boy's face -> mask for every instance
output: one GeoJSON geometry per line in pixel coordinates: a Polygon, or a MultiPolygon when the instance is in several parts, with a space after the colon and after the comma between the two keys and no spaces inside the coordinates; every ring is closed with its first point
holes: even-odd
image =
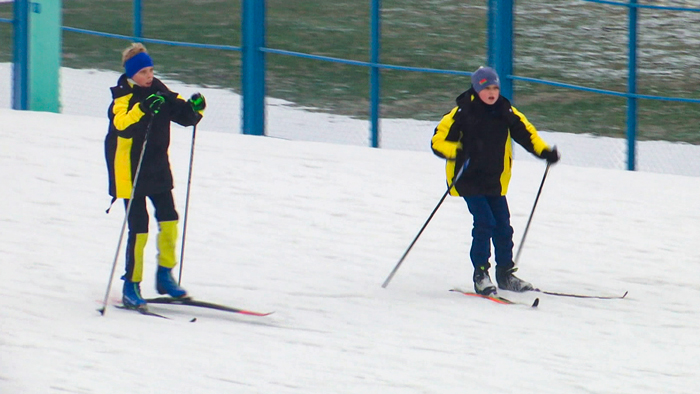
{"type": "Polygon", "coordinates": [[[149,88],[152,84],[154,75],[153,72],[153,67],[145,67],[136,73],[131,79],[139,86],[149,88]]]}
{"type": "Polygon", "coordinates": [[[480,99],[487,105],[491,105],[495,103],[498,99],[500,95],[500,88],[496,85],[490,85],[481,90],[478,94],[480,99]]]}

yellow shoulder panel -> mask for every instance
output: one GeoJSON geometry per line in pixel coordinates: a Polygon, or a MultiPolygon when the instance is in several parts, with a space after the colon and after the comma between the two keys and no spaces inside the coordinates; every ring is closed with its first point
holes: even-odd
{"type": "Polygon", "coordinates": [[[548,148],[547,143],[539,136],[537,131],[535,127],[528,121],[524,114],[518,111],[515,107],[511,107],[515,115],[518,116],[530,134],[530,139],[533,145],[534,151],[539,155],[544,149],[548,148]]]}
{"type": "Polygon", "coordinates": [[[114,104],[112,110],[114,115],[113,124],[118,131],[122,131],[133,124],[138,123],[145,114],[137,103],[130,110],[128,107],[132,94],[128,94],[114,100],[114,104]]]}
{"type": "Polygon", "coordinates": [[[459,107],[455,107],[452,111],[444,116],[436,128],[435,133],[431,140],[433,149],[441,153],[449,160],[454,160],[457,154],[457,150],[462,148],[461,142],[457,141],[447,141],[446,139],[454,122],[454,115],[459,107]]]}

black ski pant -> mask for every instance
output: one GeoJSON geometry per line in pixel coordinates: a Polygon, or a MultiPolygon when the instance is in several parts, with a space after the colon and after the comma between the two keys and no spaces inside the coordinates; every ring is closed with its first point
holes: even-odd
{"type": "MultiPolygon", "coordinates": [[[[145,245],[149,228],[149,215],[146,202],[146,196],[142,197],[135,197],[132,203],[128,219],[128,226],[129,230],[127,242],[126,257],[126,271],[124,277],[130,281],[140,282],[141,280],[143,259],[142,258],[143,248],[145,245]]],[[[158,222],[175,221],[179,219],[178,214],[175,208],[173,196],[171,191],[161,193],[148,196],[155,210],[154,215],[158,222]]],[[[125,210],[129,203],[129,199],[124,199],[125,210]]]]}

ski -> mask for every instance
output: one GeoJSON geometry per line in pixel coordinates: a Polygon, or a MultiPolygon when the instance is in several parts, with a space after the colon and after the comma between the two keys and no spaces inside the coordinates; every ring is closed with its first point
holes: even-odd
{"type": "Polygon", "coordinates": [[[512,305],[516,304],[529,306],[533,308],[537,307],[539,304],[539,298],[535,299],[532,304],[524,302],[517,302],[498,295],[493,295],[489,296],[475,293],[475,292],[466,291],[456,288],[450,290],[450,291],[460,293],[466,296],[476,297],[486,299],[492,301],[496,303],[508,305],[512,305]]]}
{"type": "Polygon", "coordinates": [[[145,299],[147,303],[152,304],[179,305],[183,305],[195,307],[199,307],[234,313],[255,316],[268,316],[274,312],[259,312],[237,308],[219,304],[197,300],[187,297],[182,298],[164,297],[158,297],[156,298],[145,299]]]}
{"type": "Polygon", "coordinates": [[[137,308],[130,308],[123,305],[115,305],[117,308],[125,310],[137,312],[143,315],[161,318],[164,319],[172,320],[172,319],[168,317],[148,310],[147,307],[137,308]]]}
{"type": "Polygon", "coordinates": [[[591,295],[586,295],[569,293],[565,293],[546,291],[538,289],[534,289],[533,291],[548,295],[566,297],[578,298],[597,299],[621,299],[625,298],[629,291],[625,291],[621,296],[613,296],[591,295]]]}

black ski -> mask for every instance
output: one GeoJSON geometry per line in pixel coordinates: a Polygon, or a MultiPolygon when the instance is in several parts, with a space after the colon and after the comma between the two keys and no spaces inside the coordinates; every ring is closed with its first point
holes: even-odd
{"type": "Polygon", "coordinates": [[[539,304],[539,298],[535,299],[532,304],[523,302],[519,302],[511,300],[501,296],[495,295],[486,295],[478,294],[474,292],[467,291],[456,288],[450,290],[450,291],[460,293],[466,296],[470,296],[475,297],[486,299],[492,301],[496,303],[510,305],[516,304],[529,306],[533,308],[537,307],[539,304]]]}
{"type": "Polygon", "coordinates": [[[538,289],[534,289],[533,291],[548,295],[566,297],[578,298],[597,299],[621,299],[625,298],[629,291],[625,291],[624,295],[618,296],[611,296],[591,295],[587,295],[568,293],[553,292],[549,291],[545,291],[538,289]]]}
{"type": "Polygon", "coordinates": [[[114,306],[120,309],[132,311],[137,312],[143,315],[151,316],[165,319],[172,320],[172,319],[166,316],[153,312],[149,311],[146,306],[139,308],[130,308],[123,305],[116,305],[114,306]]]}
{"type": "Polygon", "coordinates": [[[164,297],[154,298],[146,299],[146,302],[150,304],[182,305],[195,307],[199,307],[234,313],[255,316],[268,316],[274,312],[259,312],[237,308],[219,304],[196,300],[186,297],[182,298],[164,297]]]}

